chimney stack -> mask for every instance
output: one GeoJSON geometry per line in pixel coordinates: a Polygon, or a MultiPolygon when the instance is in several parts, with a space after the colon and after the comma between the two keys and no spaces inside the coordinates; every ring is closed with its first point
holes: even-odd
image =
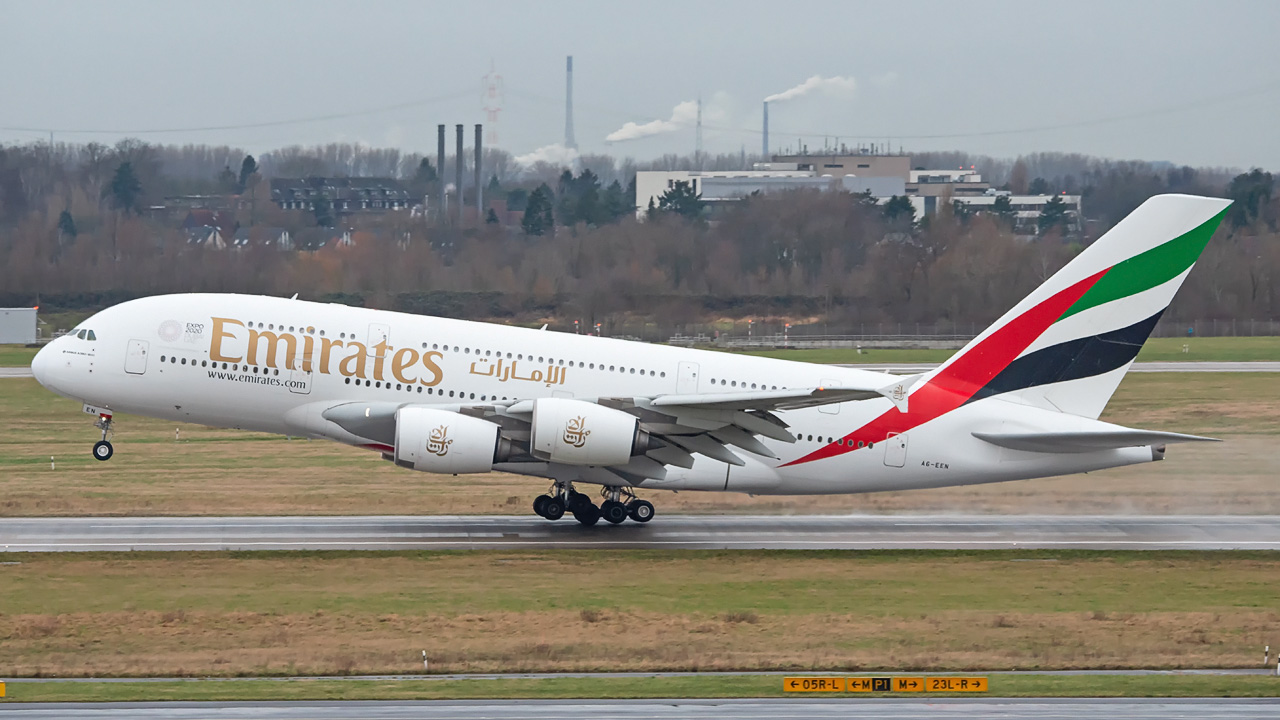
{"type": "Polygon", "coordinates": [[[455,202],[456,210],[455,214],[457,226],[461,227],[463,219],[463,172],[464,150],[464,124],[456,124],[455,181],[455,202]]]}
{"type": "Polygon", "coordinates": [[[573,113],[573,56],[567,56],[566,65],[566,92],[565,137],[564,144],[567,149],[576,149],[577,147],[574,136],[573,113]]]}
{"type": "Polygon", "coordinates": [[[766,100],[763,104],[762,152],[763,156],[763,162],[770,162],[769,147],[769,104],[766,100]]]}
{"type": "Polygon", "coordinates": [[[474,163],[474,172],[476,192],[477,220],[477,225],[482,225],[485,220],[485,211],[483,201],[482,174],[482,140],[483,124],[476,123],[474,130],[475,134],[474,163]]]}
{"type": "Polygon", "coordinates": [[[438,124],[438,149],[436,170],[438,183],[440,188],[439,199],[439,206],[436,212],[437,216],[437,222],[441,224],[445,223],[446,195],[446,184],[443,176],[445,161],[446,135],[446,124],[438,124]]]}

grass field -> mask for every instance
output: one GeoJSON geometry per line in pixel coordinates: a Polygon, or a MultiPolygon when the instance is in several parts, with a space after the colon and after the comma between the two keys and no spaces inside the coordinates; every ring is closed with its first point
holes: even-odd
{"type": "MultiPolygon", "coordinates": [[[[53,395],[30,379],[4,379],[0,381],[0,408],[11,430],[0,436],[0,516],[51,515],[328,514],[527,514],[532,497],[546,489],[542,481],[495,473],[453,478],[413,473],[381,460],[376,454],[328,442],[299,440],[118,415],[114,459],[97,463],[88,452],[98,433],[76,403],[53,395]]],[[[757,497],[712,493],[650,493],[661,513],[692,512],[826,513],[865,512],[1219,513],[1280,514],[1280,489],[1273,472],[1280,460],[1280,397],[1273,374],[1130,374],[1121,386],[1103,418],[1128,425],[1226,437],[1225,443],[1170,447],[1167,461],[1070,477],[922,491],[827,497],[757,497]]]]}
{"type": "MultiPolygon", "coordinates": [[[[757,698],[782,696],[782,678],[739,675],[696,678],[580,678],[477,680],[410,680],[388,681],[344,680],[299,680],[283,682],[240,680],[205,682],[94,683],[10,683],[8,702],[77,702],[323,700],[417,700],[518,698],[541,699],[583,698],[588,699],[679,698],[757,698]]],[[[1038,675],[992,677],[988,697],[1274,697],[1280,694],[1280,682],[1268,677],[1144,676],[1140,677],[1108,676],[1070,677],[1038,675]]],[[[848,694],[821,694],[797,700],[819,697],[856,697],[848,694]]],[[[861,699],[886,696],[878,693],[855,696],[861,699]]],[[[928,693],[927,698],[948,697],[943,693],[928,693]]]]}
{"type": "Polygon", "coordinates": [[[436,673],[621,670],[943,670],[1153,667],[1253,667],[1280,619],[1274,600],[1276,556],[1266,553],[1109,553],[1026,551],[949,552],[557,551],[531,552],[92,554],[9,555],[0,567],[0,676],[259,675],[401,673],[419,671],[424,648],[436,673]]]}
{"type": "Polygon", "coordinates": [[[0,367],[18,367],[29,366],[38,349],[39,348],[31,348],[21,345],[0,345],[0,367]]]}

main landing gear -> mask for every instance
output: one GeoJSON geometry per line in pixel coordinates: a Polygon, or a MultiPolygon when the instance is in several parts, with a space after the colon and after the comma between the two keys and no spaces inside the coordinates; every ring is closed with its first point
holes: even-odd
{"type": "Polygon", "coordinates": [[[629,488],[620,486],[605,486],[602,491],[603,501],[598,507],[592,503],[589,496],[576,491],[571,482],[557,481],[547,494],[539,496],[534,500],[533,509],[536,514],[549,520],[558,520],[568,511],[581,524],[588,527],[596,525],[601,519],[615,525],[624,522],[628,517],[637,522],[646,523],[653,518],[655,511],[652,503],[636,498],[629,488]]]}
{"type": "Polygon", "coordinates": [[[94,444],[92,452],[94,459],[101,461],[108,461],[113,455],[113,446],[107,439],[112,431],[113,421],[112,416],[107,414],[101,414],[94,426],[102,430],[102,439],[98,442],[94,444]]]}

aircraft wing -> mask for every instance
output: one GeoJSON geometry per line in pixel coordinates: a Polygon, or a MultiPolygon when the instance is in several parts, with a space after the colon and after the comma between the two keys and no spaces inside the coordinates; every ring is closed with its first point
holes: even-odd
{"type": "Polygon", "coordinates": [[[1082,453],[1121,448],[1191,442],[1219,442],[1213,438],[1169,432],[1120,428],[1114,430],[1047,432],[1007,432],[1003,433],[973,432],[974,437],[998,446],[1017,450],[1047,453],[1082,453]]]}
{"type": "MultiPolygon", "coordinates": [[[[788,443],[797,442],[776,412],[845,402],[887,398],[905,412],[908,390],[921,376],[896,377],[888,384],[846,385],[720,393],[666,394],[649,397],[619,397],[577,398],[637,416],[641,427],[662,445],[633,458],[627,465],[581,471],[605,475],[594,479],[605,484],[616,483],[619,478],[636,485],[648,478],[665,478],[665,466],[692,467],[697,454],[736,466],[745,465],[740,450],[776,460],[777,456],[761,441],[761,437],[788,443]]],[[[385,445],[394,445],[396,412],[400,407],[414,403],[375,402],[351,402],[324,409],[321,416],[354,435],[385,445]]],[[[453,411],[494,422],[516,443],[529,444],[535,399],[451,405],[431,405],[437,409],[453,411]]],[[[507,464],[506,470],[538,475],[542,465],[532,457],[507,464]]]]}

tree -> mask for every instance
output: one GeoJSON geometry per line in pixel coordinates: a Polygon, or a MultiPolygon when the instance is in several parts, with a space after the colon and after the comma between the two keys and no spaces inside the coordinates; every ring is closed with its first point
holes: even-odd
{"type": "Polygon", "coordinates": [[[438,179],[437,171],[427,157],[423,157],[420,161],[418,166],[415,170],[413,182],[424,186],[434,182],[438,179]]]}
{"type": "Polygon", "coordinates": [[[1252,171],[1234,177],[1228,186],[1227,194],[1234,202],[1230,212],[1233,227],[1244,227],[1250,225],[1260,217],[1271,200],[1274,187],[1272,174],[1255,167],[1252,171]]]}
{"type": "Polygon", "coordinates": [[[634,211],[634,203],[628,201],[624,190],[619,182],[615,180],[605,190],[603,201],[603,212],[608,222],[613,222],[634,211]]]}
{"type": "Polygon", "coordinates": [[[218,176],[218,184],[221,191],[225,193],[234,193],[238,191],[239,186],[236,174],[231,170],[229,166],[225,166],[218,176]]]}
{"type": "Polygon", "coordinates": [[[1027,177],[1028,173],[1027,165],[1023,159],[1019,158],[1014,164],[1011,171],[1008,185],[1010,190],[1015,194],[1023,194],[1027,193],[1028,181],[1027,177]]]}
{"type": "Polygon", "coordinates": [[[332,203],[324,194],[317,196],[313,203],[312,211],[318,226],[323,227],[333,227],[335,221],[332,210],[332,203]]]}
{"type": "Polygon", "coordinates": [[[690,219],[694,219],[701,216],[705,204],[700,198],[690,182],[684,181],[675,181],[672,187],[662,194],[658,199],[657,208],[659,212],[675,214],[690,219]]]}
{"type": "Polygon", "coordinates": [[[243,193],[247,187],[250,176],[258,172],[258,166],[255,158],[251,155],[246,155],[242,162],[238,179],[238,186],[239,192],[243,193]]]}
{"type": "Polygon", "coordinates": [[[1045,195],[1050,193],[1050,187],[1048,182],[1042,177],[1036,177],[1029,185],[1027,191],[1029,195],[1045,195]]]}
{"type": "Polygon", "coordinates": [[[143,190],[141,183],[135,173],[131,162],[125,161],[118,166],[109,184],[104,190],[104,194],[114,209],[128,213],[140,213],[143,190]]]}
{"type": "Polygon", "coordinates": [[[998,195],[994,201],[991,208],[992,212],[1000,222],[1004,224],[1008,227],[1012,228],[1015,222],[1016,218],[1015,212],[1009,195],[998,195]]]}
{"type": "Polygon", "coordinates": [[[554,222],[552,194],[549,187],[544,183],[529,194],[521,224],[526,235],[533,236],[540,236],[554,232],[554,222]]]}
{"type": "Polygon", "coordinates": [[[74,239],[78,233],[74,220],[71,214],[68,210],[63,210],[60,215],[58,221],[57,226],[61,242],[63,238],[70,238],[74,239]]]}
{"type": "Polygon", "coordinates": [[[894,223],[904,218],[909,222],[914,221],[915,213],[915,209],[911,202],[909,197],[895,195],[888,200],[881,208],[882,214],[887,221],[894,223]]]}
{"type": "Polygon", "coordinates": [[[1060,196],[1055,195],[1043,206],[1038,222],[1039,233],[1044,233],[1058,226],[1066,227],[1068,220],[1066,204],[1060,196]]]}
{"type": "Polygon", "coordinates": [[[494,209],[490,207],[485,217],[485,224],[493,224],[495,225],[499,223],[499,219],[494,209]]]}

